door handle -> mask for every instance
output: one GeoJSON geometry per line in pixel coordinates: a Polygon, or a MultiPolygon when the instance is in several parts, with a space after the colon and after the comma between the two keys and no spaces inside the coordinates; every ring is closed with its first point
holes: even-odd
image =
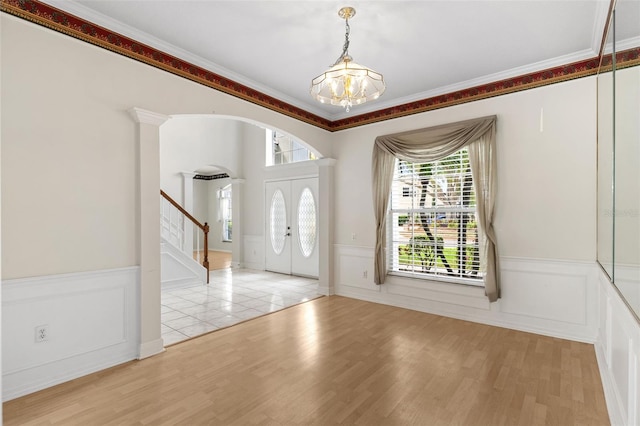
{"type": "Polygon", "coordinates": [[[285,238],[287,236],[291,236],[291,234],[292,233],[288,232],[285,234],[285,238]]]}

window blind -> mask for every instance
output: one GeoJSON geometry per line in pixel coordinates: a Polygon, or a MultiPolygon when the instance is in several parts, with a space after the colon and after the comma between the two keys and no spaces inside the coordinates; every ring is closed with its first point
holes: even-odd
{"type": "Polygon", "coordinates": [[[482,285],[483,274],[479,250],[480,244],[477,224],[475,196],[467,149],[464,148],[449,156],[436,162],[424,163],[413,163],[397,159],[392,185],[388,230],[388,270],[393,273],[422,278],[438,277],[475,285],[482,285]]]}

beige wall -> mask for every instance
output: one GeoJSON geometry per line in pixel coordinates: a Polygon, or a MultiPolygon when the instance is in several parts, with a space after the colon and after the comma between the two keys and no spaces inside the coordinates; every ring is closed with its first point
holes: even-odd
{"type": "Polygon", "coordinates": [[[326,155],[331,156],[329,133],[298,121],[140,63],[11,16],[1,14],[2,90],[2,160],[1,169],[2,191],[2,279],[123,267],[136,264],[136,169],[135,124],[127,112],[133,106],[164,114],[221,114],[243,117],[281,129],[304,140],[326,155]]]}
{"type": "Polygon", "coordinates": [[[498,162],[498,199],[496,211],[496,230],[502,256],[533,258],[577,260],[595,260],[596,115],[595,78],[590,77],[389,121],[341,132],[334,138],[334,155],[337,160],[335,193],[336,201],[336,227],[335,242],[339,244],[370,247],[374,246],[374,220],[370,185],[371,177],[371,153],[376,136],[494,114],[498,116],[497,142],[498,162]],[[542,132],[540,128],[541,108],[544,116],[542,132]],[[356,234],[356,240],[352,241],[352,234],[356,234]]]}
{"type": "MultiPolygon", "coordinates": [[[[496,219],[502,255],[554,259],[594,260],[595,256],[595,78],[586,78],[331,134],[308,125],[18,19],[2,15],[2,101],[3,105],[2,208],[3,279],[135,265],[136,236],[135,209],[136,189],[135,125],[125,111],[134,106],[166,114],[215,113],[241,116],[279,128],[300,137],[327,156],[337,157],[335,194],[336,243],[373,247],[373,219],[370,190],[370,155],[375,136],[491,114],[498,114],[499,197],[496,219]],[[540,109],[544,107],[544,130],[540,132],[540,109]]],[[[258,234],[258,226],[246,232],[258,234]]]]}

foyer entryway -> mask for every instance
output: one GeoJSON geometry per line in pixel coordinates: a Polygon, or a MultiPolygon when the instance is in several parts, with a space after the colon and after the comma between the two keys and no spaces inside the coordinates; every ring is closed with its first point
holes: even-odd
{"type": "Polygon", "coordinates": [[[318,178],[306,178],[266,182],[265,187],[265,202],[267,218],[265,224],[265,269],[269,271],[317,278],[319,269],[318,230],[318,178]]]}
{"type": "Polygon", "coordinates": [[[161,309],[162,337],[166,346],[209,332],[232,325],[314,299],[321,296],[317,291],[318,281],[313,279],[247,269],[222,269],[210,272],[210,284],[163,290],[161,294],[161,309]]]}

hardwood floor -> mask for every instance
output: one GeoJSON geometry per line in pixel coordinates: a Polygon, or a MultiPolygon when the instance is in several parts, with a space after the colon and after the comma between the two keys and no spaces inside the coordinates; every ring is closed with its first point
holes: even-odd
{"type": "Polygon", "coordinates": [[[281,424],[430,425],[572,425],[577,424],[608,425],[609,421],[593,346],[559,339],[478,324],[331,295],[172,346],[164,353],[148,359],[132,362],[5,403],[4,407],[5,425],[57,424],[72,425],[159,424],[214,425],[281,424]]]}
{"type": "MultiPolygon", "coordinates": [[[[226,269],[231,267],[232,259],[232,254],[228,252],[217,251],[209,250],[208,253],[209,267],[209,271],[217,270],[222,269],[226,269]]],[[[193,258],[201,263],[204,256],[204,251],[203,250],[199,251],[194,251],[193,258]]]]}

